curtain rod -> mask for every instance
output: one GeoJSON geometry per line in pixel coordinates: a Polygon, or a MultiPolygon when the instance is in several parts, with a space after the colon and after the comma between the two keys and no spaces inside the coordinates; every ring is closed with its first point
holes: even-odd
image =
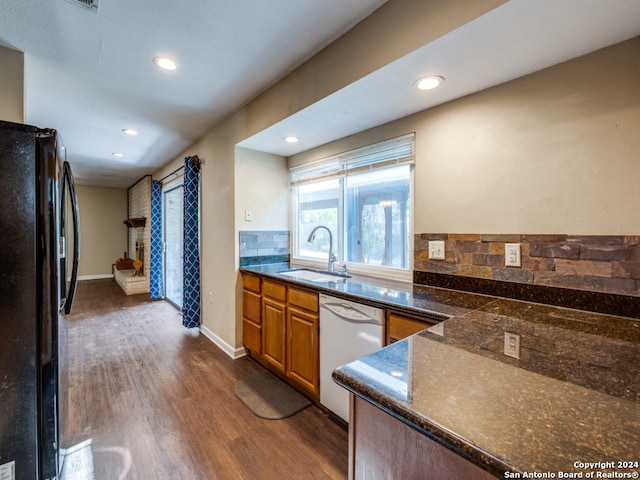
{"type": "MultiPolygon", "coordinates": [[[[184,165],[183,165],[167,175],[158,181],[161,183],[166,179],[171,176],[184,169],[184,165]]],[[[197,168],[200,169],[201,165],[202,165],[203,161],[199,159],[197,155],[194,155],[192,158],[195,163],[197,168]]]]}
{"type": "Polygon", "coordinates": [[[166,179],[171,176],[179,172],[179,171],[184,169],[184,166],[181,166],[161,179],[158,181],[161,183],[166,179]]]}

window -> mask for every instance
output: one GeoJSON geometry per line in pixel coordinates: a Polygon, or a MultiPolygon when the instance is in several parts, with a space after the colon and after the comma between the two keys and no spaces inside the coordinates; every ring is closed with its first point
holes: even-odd
{"type": "Polygon", "coordinates": [[[359,266],[366,270],[382,268],[408,272],[410,268],[412,176],[414,160],[414,135],[410,134],[315,162],[292,168],[290,172],[293,208],[293,258],[299,260],[327,261],[332,240],[332,251],[340,262],[348,263],[350,269],[357,271],[359,266]],[[332,233],[331,238],[325,229],[317,230],[312,240],[308,241],[313,230],[320,225],[327,227],[332,233]]]}

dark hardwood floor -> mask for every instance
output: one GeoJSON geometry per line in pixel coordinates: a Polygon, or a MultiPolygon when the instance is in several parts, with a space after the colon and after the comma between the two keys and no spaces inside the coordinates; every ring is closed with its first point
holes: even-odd
{"type": "MultiPolygon", "coordinates": [[[[174,307],[163,301],[149,301],[146,295],[126,296],[112,280],[92,280],[78,283],[78,296],[68,320],[69,346],[69,411],[68,444],[82,446],[79,451],[91,451],[92,455],[86,462],[84,474],[66,475],[70,479],[127,480],[168,479],[343,479],[347,477],[347,434],[314,405],[285,420],[264,420],[253,415],[233,393],[233,384],[263,367],[247,357],[232,360],[202,335],[182,327],[181,318],[174,307]]],[[[79,460],[73,460],[67,466],[81,471],[79,460]]]]}

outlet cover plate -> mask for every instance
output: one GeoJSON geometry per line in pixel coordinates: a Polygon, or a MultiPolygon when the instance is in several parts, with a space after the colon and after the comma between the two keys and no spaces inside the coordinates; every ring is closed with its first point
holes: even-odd
{"type": "Polygon", "coordinates": [[[520,337],[518,334],[510,332],[504,332],[504,355],[512,357],[518,359],[520,358],[520,337]]]}
{"type": "Polygon", "coordinates": [[[516,267],[521,267],[521,247],[519,243],[506,243],[505,246],[505,266],[516,267]]]}

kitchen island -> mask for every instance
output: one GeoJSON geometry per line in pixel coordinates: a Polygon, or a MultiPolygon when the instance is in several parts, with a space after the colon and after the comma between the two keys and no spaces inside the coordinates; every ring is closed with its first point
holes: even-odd
{"type": "MultiPolygon", "coordinates": [[[[509,300],[497,299],[460,317],[453,317],[438,325],[344,366],[334,372],[334,379],[357,396],[355,414],[357,419],[359,401],[367,401],[392,417],[499,478],[635,478],[640,467],[640,321],[509,300]],[[505,332],[519,336],[519,358],[506,356],[505,332]]],[[[369,468],[385,468],[379,450],[372,450],[364,443],[364,451],[359,451],[358,426],[356,422],[351,478],[364,478],[359,474],[369,468]]],[[[385,439],[387,448],[393,450],[398,440],[385,439]]],[[[414,467],[425,475],[425,466],[418,464],[414,467]]],[[[404,458],[410,465],[416,458],[404,458]]]]}
{"type": "Polygon", "coordinates": [[[367,478],[367,472],[376,472],[377,477],[399,478],[395,466],[406,466],[401,478],[434,478],[486,478],[486,474],[501,478],[633,478],[640,468],[640,320],[413,284],[404,284],[357,276],[341,281],[321,283],[298,281],[279,276],[279,272],[294,265],[244,267],[242,271],[298,285],[340,297],[442,320],[437,325],[337,369],[333,379],[353,393],[352,406],[355,421],[350,424],[351,478],[367,478]],[[427,475],[432,458],[439,460],[432,477],[427,475]],[[362,417],[371,428],[358,428],[358,416],[362,417]],[[410,447],[425,444],[415,454],[410,447]],[[397,435],[420,436],[402,440],[397,435]],[[419,457],[428,450],[430,458],[419,457]]]}

